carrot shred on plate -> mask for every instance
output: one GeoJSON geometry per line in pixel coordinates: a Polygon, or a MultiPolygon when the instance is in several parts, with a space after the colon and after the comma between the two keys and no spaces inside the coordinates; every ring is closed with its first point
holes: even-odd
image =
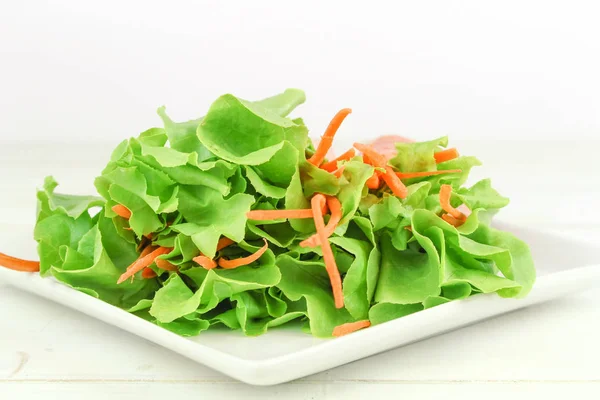
{"type": "MultiPolygon", "coordinates": [[[[328,208],[331,210],[331,216],[325,228],[326,235],[329,237],[333,234],[336,228],[342,217],[342,209],[341,204],[337,198],[332,196],[328,196],[327,199],[328,208]]],[[[302,247],[315,247],[320,246],[321,243],[318,234],[314,234],[298,244],[302,247]]]]}
{"type": "Polygon", "coordinates": [[[311,200],[311,204],[314,216],[314,220],[322,251],[326,270],[329,276],[332,288],[335,306],[337,308],[342,308],[344,305],[341,277],[329,242],[322,211],[323,205],[326,201],[326,197],[322,194],[316,194],[311,200]]]}
{"type": "Polygon", "coordinates": [[[445,184],[440,187],[439,199],[441,207],[445,211],[453,217],[458,220],[465,220],[466,216],[461,212],[452,206],[450,201],[452,192],[452,185],[445,184]]]}
{"type": "Polygon", "coordinates": [[[159,247],[148,254],[144,256],[139,258],[127,268],[126,272],[121,275],[116,283],[119,284],[123,282],[129,278],[134,276],[138,272],[142,270],[152,264],[158,256],[169,253],[173,248],[159,247]]]}
{"type": "Polygon", "coordinates": [[[31,261],[18,258],[6,255],[7,254],[0,253],[0,266],[10,269],[18,271],[27,272],[40,272],[40,262],[36,261],[31,261]]]}
{"type": "Polygon", "coordinates": [[[456,148],[448,148],[450,149],[445,149],[445,150],[434,153],[434,157],[437,164],[441,163],[455,159],[459,157],[459,154],[456,148]]]}
{"type": "Polygon", "coordinates": [[[156,266],[160,269],[168,271],[178,271],[177,267],[167,260],[162,259],[160,258],[156,258],[155,261],[156,266]]]}
{"type": "Polygon", "coordinates": [[[321,165],[320,168],[330,172],[336,171],[338,162],[343,161],[347,161],[354,157],[356,153],[355,154],[355,150],[351,148],[347,151],[338,157],[333,160],[332,160],[321,165]]]}
{"type": "Polygon", "coordinates": [[[355,321],[357,322],[346,323],[335,327],[332,334],[334,337],[338,337],[343,336],[361,329],[363,329],[371,326],[370,320],[355,321]]]}
{"type": "Polygon", "coordinates": [[[254,253],[249,256],[235,259],[231,260],[225,259],[221,257],[218,262],[219,266],[226,269],[232,269],[250,264],[255,261],[259,259],[268,249],[268,245],[267,241],[263,237],[264,244],[261,248],[254,253]]]}
{"type": "Polygon", "coordinates": [[[213,269],[217,267],[217,263],[212,259],[201,254],[201,255],[198,256],[193,258],[194,263],[195,262],[202,267],[207,270],[213,269]]]}
{"type": "Polygon", "coordinates": [[[391,166],[387,165],[387,159],[385,156],[378,153],[373,149],[370,146],[358,143],[354,143],[354,147],[361,151],[361,152],[367,156],[374,166],[385,169],[385,173],[380,176],[391,190],[393,194],[403,199],[407,196],[408,192],[406,187],[395,173],[391,166]]]}
{"type": "Polygon", "coordinates": [[[307,160],[312,164],[318,166],[322,164],[327,153],[331,147],[335,135],[340,126],[344,120],[352,111],[352,110],[348,108],[344,108],[337,113],[333,118],[327,128],[320,141],[314,154],[307,160]]]}
{"type": "Polygon", "coordinates": [[[155,271],[149,267],[147,267],[142,270],[142,274],[141,275],[143,279],[151,279],[156,277],[157,275],[155,271]]]}
{"type": "Polygon", "coordinates": [[[378,189],[380,186],[380,178],[378,172],[379,171],[375,171],[371,177],[366,181],[366,186],[370,189],[378,189]]]}
{"type": "Polygon", "coordinates": [[[126,207],[120,204],[117,204],[110,209],[117,214],[119,216],[126,219],[130,219],[132,214],[132,212],[126,207]]]}
{"type": "Polygon", "coordinates": [[[401,179],[408,179],[426,177],[440,175],[444,174],[459,173],[463,171],[459,169],[452,169],[450,170],[427,171],[421,172],[405,172],[407,173],[400,172],[396,172],[396,175],[401,179]]]}

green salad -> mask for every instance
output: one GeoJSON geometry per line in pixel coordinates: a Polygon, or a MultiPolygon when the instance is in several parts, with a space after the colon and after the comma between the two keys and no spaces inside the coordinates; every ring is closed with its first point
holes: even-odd
{"type": "Polygon", "coordinates": [[[459,299],[493,291],[502,297],[524,297],[531,290],[536,274],[528,246],[510,233],[491,228],[491,217],[510,201],[492,188],[489,178],[465,187],[470,170],[481,163],[476,157],[459,155],[445,137],[420,143],[392,136],[370,143],[358,143],[336,158],[330,155],[335,133],[352,110],[344,109],[336,114],[317,145],[309,139],[309,131],[302,119],[287,116],[306,99],[302,90],[292,89],[261,101],[247,101],[229,94],[217,98],[204,117],[185,122],[173,122],[163,106],[157,110],[164,126],[149,129],[119,144],[95,183],[99,196],[66,195],[56,192],[57,182],[49,176],[37,194],[38,211],[34,237],[38,244],[39,261],[26,261],[0,253],[0,266],[47,276],[180,335],[193,336],[219,325],[254,336],[294,320],[315,337],[339,336],[459,299]]]}

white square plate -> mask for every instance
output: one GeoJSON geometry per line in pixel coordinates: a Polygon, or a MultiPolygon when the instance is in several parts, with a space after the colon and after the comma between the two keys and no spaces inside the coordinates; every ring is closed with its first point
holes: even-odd
{"type": "Polygon", "coordinates": [[[507,224],[494,224],[500,228],[512,231],[530,245],[538,273],[538,278],[534,288],[527,298],[519,300],[501,298],[496,295],[478,295],[465,300],[448,303],[342,337],[329,340],[317,339],[301,332],[297,326],[274,329],[259,337],[245,337],[241,333],[222,330],[204,332],[193,338],[181,337],[115,307],[65,286],[50,278],[41,278],[38,274],[22,273],[0,268],[0,283],[6,283],[72,308],[156,343],[193,360],[246,383],[257,385],[270,385],[285,382],[329,369],[381,352],[477,322],[501,314],[600,285],[600,265],[597,259],[598,246],[507,224]]]}

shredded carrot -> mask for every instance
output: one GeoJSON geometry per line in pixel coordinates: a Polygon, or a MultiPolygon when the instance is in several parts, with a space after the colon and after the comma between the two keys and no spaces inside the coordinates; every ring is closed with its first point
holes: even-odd
{"type": "Polygon", "coordinates": [[[159,247],[148,254],[144,256],[139,258],[127,268],[126,272],[121,275],[116,283],[119,284],[123,282],[129,278],[134,276],[138,272],[142,270],[152,264],[158,256],[169,253],[173,249],[171,248],[159,247]]]}
{"type": "Polygon", "coordinates": [[[343,164],[342,166],[333,172],[333,175],[338,178],[340,178],[342,175],[345,167],[343,164]]]}
{"type": "Polygon", "coordinates": [[[335,327],[332,334],[334,337],[338,337],[343,336],[361,329],[363,329],[371,326],[370,320],[362,320],[360,321],[343,324],[335,327]]]}
{"type": "Polygon", "coordinates": [[[156,246],[149,245],[142,249],[139,258],[144,257],[149,254],[153,251],[157,249],[157,247],[156,246]]]}
{"type": "MultiPolygon", "coordinates": [[[[255,220],[264,220],[287,219],[296,219],[313,218],[313,214],[312,209],[291,209],[289,210],[251,210],[246,214],[248,219],[255,220]]],[[[322,209],[322,213],[325,214],[327,211],[327,205],[325,204],[322,209]]]]}
{"type": "Polygon", "coordinates": [[[292,209],[290,210],[252,210],[247,213],[247,218],[253,220],[264,220],[287,219],[312,218],[312,209],[292,209]]]}
{"type": "Polygon", "coordinates": [[[333,160],[328,162],[321,165],[320,168],[325,170],[329,172],[334,172],[337,168],[337,163],[341,161],[345,161],[349,160],[354,157],[356,153],[354,149],[349,149],[349,150],[333,160]]]}
{"type": "Polygon", "coordinates": [[[0,266],[10,269],[18,271],[29,272],[38,272],[40,269],[40,262],[34,261],[25,260],[6,255],[7,254],[0,253],[0,266]]]}
{"type": "MultiPolygon", "coordinates": [[[[325,230],[327,237],[331,236],[335,230],[342,217],[342,211],[341,204],[338,199],[332,196],[327,196],[327,203],[331,212],[331,216],[326,226],[325,225],[325,230]]],[[[300,243],[300,247],[316,247],[320,245],[319,234],[314,234],[300,243]]]]}
{"type": "Polygon", "coordinates": [[[199,256],[193,258],[194,263],[195,262],[204,268],[208,270],[213,269],[217,267],[217,263],[212,259],[203,255],[204,254],[200,254],[199,256]]]}
{"type": "Polygon", "coordinates": [[[458,219],[449,214],[443,214],[441,217],[443,220],[456,227],[463,225],[466,219],[458,219]]]}
{"type": "Polygon", "coordinates": [[[315,152],[312,157],[308,159],[310,163],[317,166],[321,165],[327,153],[331,147],[335,134],[344,120],[353,110],[346,108],[341,110],[334,116],[322,137],[320,142],[315,152]]]}
{"type": "Polygon", "coordinates": [[[130,219],[130,218],[132,214],[130,210],[126,207],[120,204],[117,204],[111,208],[113,212],[114,212],[119,216],[126,219],[130,219]]]}
{"type": "Polygon", "coordinates": [[[337,308],[341,308],[344,306],[344,302],[341,279],[329,241],[325,226],[322,210],[323,204],[326,203],[326,199],[324,195],[320,194],[316,194],[311,200],[311,204],[314,216],[314,221],[319,239],[327,272],[329,276],[332,288],[335,306],[337,308]]]}
{"type": "Polygon", "coordinates": [[[410,226],[405,226],[404,229],[408,231],[412,232],[412,227],[410,226]]]}
{"type": "Polygon", "coordinates": [[[225,237],[223,237],[218,240],[216,251],[219,251],[235,243],[232,239],[225,237]]]}
{"type": "Polygon", "coordinates": [[[263,237],[264,244],[261,248],[251,255],[249,256],[231,260],[220,258],[218,262],[219,266],[226,269],[232,269],[250,264],[255,261],[259,259],[268,249],[268,245],[267,241],[263,237]]]}
{"type": "Polygon", "coordinates": [[[395,173],[391,166],[387,165],[387,158],[377,152],[369,146],[355,142],[354,146],[364,154],[377,167],[385,169],[385,173],[380,176],[382,178],[395,195],[403,199],[407,196],[408,192],[406,187],[395,173]]]}
{"type": "Polygon", "coordinates": [[[426,171],[424,172],[409,172],[405,173],[401,172],[396,172],[396,175],[401,179],[409,179],[416,178],[433,176],[438,175],[454,173],[459,173],[463,171],[459,169],[453,169],[451,170],[426,171]]]}
{"type": "Polygon", "coordinates": [[[155,261],[156,266],[160,269],[168,271],[177,271],[177,267],[168,261],[160,258],[156,258],[155,261]]]}
{"type": "Polygon", "coordinates": [[[142,274],[141,275],[143,279],[151,279],[157,276],[156,272],[152,269],[149,267],[147,267],[142,270],[142,274]]]}
{"type": "Polygon", "coordinates": [[[380,180],[379,176],[378,171],[375,171],[371,177],[366,181],[366,184],[369,189],[378,189],[380,186],[380,180]]]}
{"type": "Polygon", "coordinates": [[[461,212],[452,206],[450,201],[452,192],[452,186],[447,184],[441,185],[439,196],[440,204],[443,210],[445,211],[453,217],[458,220],[465,220],[466,216],[461,212]]]}
{"type": "Polygon", "coordinates": [[[450,148],[445,150],[434,153],[434,157],[437,164],[442,163],[459,157],[459,154],[456,148],[450,148]]]}

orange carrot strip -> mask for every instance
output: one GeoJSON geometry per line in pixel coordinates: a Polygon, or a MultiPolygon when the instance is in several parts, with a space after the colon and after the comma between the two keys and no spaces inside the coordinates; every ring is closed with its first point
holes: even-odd
{"type": "Polygon", "coordinates": [[[424,172],[410,172],[406,173],[400,172],[396,172],[396,175],[401,179],[409,179],[416,178],[433,176],[437,175],[453,173],[459,173],[463,171],[459,169],[453,169],[451,170],[426,171],[424,172]]]}
{"type": "Polygon", "coordinates": [[[259,259],[268,249],[268,245],[267,241],[263,237],[264,246],[251,255],[249,256],[231,260],[229,260],[222,258],[219,259],[218,264],[221,267],[227,269],[233,269],[238,267],[247,265],[259,259]]]}
{"type": "Polygon", "coordinates": [[[434,153],[434,157],[437,164],[442,163],[459,157],[459,154],[456,148],[448,148],[450,149],[445,149],[445,150],[434,153]]]}
{"type": "MultiPolygon", "coordinates": [[[[342,211],[341,204],[337,198],[330,196],[327,199],[327,203],[331,212],[331,216],[325,228],[326,233],[328,238],[332,235],[337,227],[337,225],[340,221],[342,217],[342,211]]],[[[319,246],[321,242],[320,242],[318,234],[314,234],[298,244],[302,247],[315,247],[319,246]]]]}
{"type": "Polygon", "coordinates": [[[194,263],[195,262],[204,268],[208,270],[213,269],[217,267],[217,263],[212,259],[201,254],[201,255],[198,256],[193,258],[194,263]]]}
{"type": "Polygon", "coordinates": [[[311,204],[314,216],[314,221],[319,239],[327,272],[329,276],[332,288],[335,306],[337,308],[342,308],[344,305],[344,301],[342,289],[342,284],[340,274],[336,264],[332,249],[328,240],[328,236],[325,227],[322,210],[323,204],[326,203],[326,199],[324,195],[320,194],[316,194],[311,200],[311,204]]]}
{"type": "Polygon", "coordinates": [[[342,166],[333,172],[333,175],[338,178],[340,178],[342,175],[345,167],[343,164],[342,166]]]}
{"type": "Polygon", "coordinates": [[[322,137],[321,141],[319,143],[315,152],[312,157],[308,159],[310,163],[317,166],[321,165],[327,153],[331,147],[335,134],[344,120],[353,110],[346,108],[339,111],[334,117],[331,121],[322,137]]]}
{"type": "Polygon", "coordinates": [[[378,171],[375,171],[371,177],[366,181],[366,184],[369,189],[378,189],[380,186],[380,180],[379,176],[378,171]]]}
{"type": "Polygon", "coordinates": [[[450,203],[452,191],[452,186],[447,184],[441,185],[439,196],[440,204],[443,210],[445,211],[453,217],[459,220],[463,220],[467,218],[463,213],[454,208],[450,203]]]}
{"type": "Polygon", "coordinates": [[[387,173],[380,175],[395,195],[403,199],[407,196],[408,192],[405,186],[393,170],[391,166],[387,165],[387,158],[377,152],[369,146],[357,143],[353,145],[364,154],[373,162],[376,167],[384,168],[387,173]]]}
{"type": "Polygon", "coordinates": [[[335,327],[332,334],[335,337],[339,337],[371,326],[370,320],[363,320],[355,322],[343,324],[335,327]]]}
{"type": "Polygon", "coordinates": [[[152,264],[158,256],[169,253],[173,249],[171,248],[159,247],[148,254],[144,256],[139,258],[127,268],[126,272],[121,275],[116,283],[118,284],[122,283],[130,277],[132,277],[138,272],[142,270],[152,264]]]}
{"type": "Polygon", "coordinates": [[[10,269],[18,271],[27,272],[40,272],[40,263],[36,261],[25,260],[6,255],[7,254],[0,253],[0,266],[10,269]]]}
{"type": "Polygon", "coordinates": [[[453,225],[458,228],[460,226],[465,223],[466,219],[458,219],[449,214],[443,214],[442,217],[442,219],[451,225],[453,225]]]}
{"type": "Polygon", "coordinates": [[[143,279],[151,279],[157,276],[156,272],[150,268],[148,267],[147,267],[142,270],[142,274],[141,275],[143,279]]]}
{"type": "Polygon", "coordinates": [[[177,267],[169,262],[168,260],[161,259],[156,257],[155,262],[156,266],[160,269],[168,271],[177,271],[177,267]]]}
{"type": "Polygon", "coordinates": [[[139,258],[145,257],[145,256],[149,254],[153,251],[157,249],[157,247],[156,246],[148,245],[141,251],[139,258]]]}
{"type": "Polygon", "coordinates": [[[333,160],[328,162],[321,165],[320,168],[325,170],[329,172],[334,172],[337,168],[337,163],[340,161],[345,161],[349,160],[354,157],[356,153],[354,149],[349,149],[349,150],[333,160]]]}
{"type": "Polygon", "coordinates": [[[111,208],[113,212],[114,212],[119,216],[126,219],[130,219],[130,218],[132,214],[130,210],[126,207],[120,204],[117,204],[111,208]]]}
{"type": "Polygon", "coordinates": [[[263,220],[286,219],[313,218],[311,209],[292,209],[290,210],[252,210],[247,213],[247,218],[254,220],[263,220]]]}
{"type": "Polygon", "coordinates": [[[408,195],[408,191],[406,187],[402,182],[399,177],[397,177],[394,170],[389,166],[385,166],[386,173],[381,176],[385,182],[395,195],[403,199],[408,195]]]}
{"type": "Polygon", "coordinates": [[[223,237],[218,240],[216,251],[219,251],[235,243],[232,239],[225,237],[223,237]]]}

